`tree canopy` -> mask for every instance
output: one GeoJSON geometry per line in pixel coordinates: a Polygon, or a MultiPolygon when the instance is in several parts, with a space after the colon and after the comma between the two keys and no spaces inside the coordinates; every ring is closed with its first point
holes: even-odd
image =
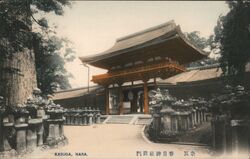
{"type": "Polygon", "coordinates": [[[57,88],[65,89],[70,87],[68,79],[69,75],[64,67],[65,62],[74,58],[74,53],[73,49],[68,46],[69,41],[66,39],[58,38],[51,27],[49,26],[48,22],[45,17],[39,16],[39,20],[34,17],[40,13],[47,13],[52,12],[57,15],[63,15],[63,6],[69,6],[70,2],[67,0],[1,0],[0,3],[0,56],[0,60],[5,60],[5,58],[11,58],[12,55],[16,53],[22,53],[23,50],[27,48],[34,51],[35,55],[37,76],[38,86],[45,94],[51,93],[57,88]],[[62,49],[65,49],[64,53],[62,53],[62,49]]]}
{"type": "Polygon", "coordinates": [[[217,56],[218,58],[217,51],[215,51],[217,47],[214,40],[214,35],[210,35],[208,38],[204,37],[201,36],[199,31],[192,31],[194,32],[185,33],[185,35],[192,43],[194,45],[204,51],[208,53],[209,53],[209,58],[202,59],[198,61],[193,62],[187,65],[189,66],[186,67],[198,67],[208,65],[212,65],[216,63],[218,63],[217,56]]]}
{"type": "Polygon", "coordinates": [[[216,36],[215,39],[220,43],[221,57],[220,59],[221,67],[223,71],[223,75],[227,76],[229,80],[232,84],[240,84],[244,78],[245,67],[250,57],[250,2],[245,0],[241,1],[227,1],[230,11],[224,16],[220,16],[214,31],[216,36]]]}
{"type": "Polygon", "coordinates": [[[66,89],[71,88],[68,78],[72,76],[72,75],[68,73],[64,66],[66,62],[71,61],[75,58],[75,54],[74,50],[70,47],[68,47],[68,45],[69,41],[67,39],[59,38],[53,35],[54,36],[49,36],[47,39],[42,36],[36,38],[36,44],[34,47],[35,57],[36,61],[37,81],[38,86],[42,91],[45,94],[52,94],[55,90],[60,89],[66,89]]]}
{"type": "Polygon", "coordinates": [[[192,41],[195,46],[200,48],[203,49],[204,49],[210,44],[207,38],[201,36],[199,31],[193,31],[189,33],[185,33],[186,37],[191,41],[192,41]]]}

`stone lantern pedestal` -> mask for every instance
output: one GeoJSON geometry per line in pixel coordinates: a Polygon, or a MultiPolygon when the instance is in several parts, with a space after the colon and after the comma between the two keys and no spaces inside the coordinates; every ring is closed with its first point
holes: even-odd
{"type": "Polygon", "coordinates": [[[90,114],[88,114],[88,125],[92,125],[93,123],[93,115],[90,111],[90,114]]]}
{"type": "Polygon", "coordinates": [[[25,123],[21,123],[19,124],[15,124],[15,126],[14,126],[16,130],[16,150],[18,154],[22,154],[26,153],[27,149],[26,135],[26,131],[28,126],[29,125],[25,123]]]}
{"type": "Polygon", "coordinates": [[[16,146],[16,150],[19,155],[26,153],[27,149],[27,133],[26,133],[28,125],[27,122],[27,117],[29,112],[23,107],[16,107],[14,111],[14,115],[15,121],[14,127],[16,131],[16,138],[15,142],[16,146]]]}
{"type": "Polygon", "coordinates": [[[160,133],[161,118],[162,117],[158,114],[153,114],[153,122],[154,136],[157,137],[160,133]]]}
{"type": "Polygon", "coordinates": [[[47,116],[45,113],[45,110],[41,107],[39,107],[37,111],[37,120],[41,121],[42,122],[37,122],[36,126],[37,136],[37,146],[42,146],[44,142],[44,124],[48,117],[47,116]]]}
{"type": "Polygon", "coordinates": [[[226,151],[226,131],[227,117],[225,115],[222,115],[218,116],[214,119],[211,121],[212,131],[213,129],[212,135],[212,139],[213,147],[217,152],[219,154],[224,154],[226,151]]]}
{"type": "Polygon", "coordinates": [[[59,120],[59,141],[61,141],[65,140],[64,131],[63,126],[64,120],[59,120]]]}
{"type": "Polygon", "coordinates": [[[160,105],[156,105],[152,107],[153,109],[153,116],[152,114],[153,118],[153,124],[154,136],[156,137],[160,134],[161,122],[161,118],[160,111],[162,108],[162,106],[160,105]]]}
{"type": "Polygon", "coordinates": [[[78,125],[79,119],[79,114],[77,113],[75,114],[74,115],[74,124],[72,125],[78,125]]]}
{"type": "Polygon", "coordinates": [[[51,110],[47,111],[50,117],[46,122],[47,130],[48,130],[48,134],[46,138],[46,144],[53,147],[60,145],[64,145],[68,142],[67,141],[64,135],[63,128],[64,119],[63,118],[63,110],[59,110],[61,109],[57,110],[51,110]]]}
{"type": "Polygon", "coordinates": [[[250,124],[250,121],[248,120],[231,120],[232,134],[232,154],[236,157],[249,157],[249,147],[250,149],[249,142],[250,124]]]}
{"type": "Polygon", "coordinates": [[[7,123],[3,123],[2,139],[2,146],[1,144],[2,148],[1,146],[2,151],[10,151],[12,149],[8,140],[8,137],[14,127],[14,123],[5,122],[7,123]]]}
{"type": "Polygon", "coordinates": [[[1,139],[0,152],[0,158],[12,158],[16,156],[17,156],[17,152],[12,148],[10,143],[8,139],[8,138],[12,131],[14,127],[14,123],[7,122],[3,122],[5,123],[1,124],[2,127],[1,132],[1,137],[0,141],[1,139]]]}
{"type": "Polygon", "coordinates": [[[69,117],[69,125],[74,125],[74,114],[73,110],[70,110],[69,117]]]}
{"type": "Polygon", "coordinates": [[[100,124],[101,122],[101,118],[100,120],[101,117],[100,110],[97,110],[96,119],[96,124],[100,124]]]}
{"type": "Polygon", "coordinates": [[[64,121],[65,125],[69,125],[70,124],[70,120],[68,112],[67,113],[66,112],[64,116],[65,118],[65,123],[64,121]]]}
{"type": "MultiPolygon", "coordinates": [[[[5,143],[7,139],[6,138],[6,134],[5,130],[6,132],[6,127],[4,125],[4,121],[5,111],[4,109],[0,109],[0,152],[6,151],[4,150],[6,149],[4,143],[5,143]]],[[[9,143],[8,144],[7,149],[11,149],[9,143]]],[[[13,122],[12,125],[13,127],[13,122]]]]}
{"type": "Polygon", "coordinates": [[[63,121],[65,120],[61,119],[49,119],[47,120],[48,128],[48,135],[46,139],[46,143],[50,146],[55,146],[59,144],[63,139],[64,141],[63,126],[63,121]]]}
{"type": "Polygon", "coordinates": [[[195,110],[193,108],[191,111],[191,116],[192,128],[196,127],[195,126],[195,117],[194,113],[195,115],[195,110]]]}
{"type": "Polygon", "coordinates": [[[161,122],[163,125],[163,129],[166,131],[171,131],[171,127],[172,127],[171,125],[172,121],[171,123],[172,113],[175,111],[170,107],[165,107],[167,108],[163,108],[160,112],[162,117],[162,121],[161,122]]]}
{"type": "Polygon", "coordinates": [[[37,146],[42,146],[43,144],[43,138],[44,132],[44,128],[43,121],[42,123],[38,123],[37,128],[37,146]]]}
{"type": "Polygon", "coordinates": [[[83,123],[83,114],[82,116],[83,112],[84,111],[80,110],[79,115],[79,125],[81,125],[82,127],[83,123]]]}
{"type": "Polygon", "coordinates": [[[43,144],[42,137],[41,135],[43,134],[41,129],[42,123],[42,119],[29,119],[28,121],[27,138],[27,150],[30,152],[34,151],[34,150],[37,146],[41,146],[43,144]]]}
{"type": "Polygon", "coordinates": [[[87,125],[87,119],[88,121],[87,116],[89,115],[85,112],[83,115],[83,125],[87,126],[85,125],[87,125]]]}

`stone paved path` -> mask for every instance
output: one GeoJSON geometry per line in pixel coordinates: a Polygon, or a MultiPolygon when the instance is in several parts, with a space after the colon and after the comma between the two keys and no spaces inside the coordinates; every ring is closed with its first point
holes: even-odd
{"type": "Polygon", "coordinates": [[[163,159],[178,158],[188,159],[197,158],[210,158],[208,154],[209,150],[205,147],[183,145],[165,144],[151,143],[143,138],[142,131],[143,125],[113,124],[100,124],[102,125],[84,126],[65,126],[65,135],[68,137],[69,143],[67,146],[57,149],[47,150],[43,152],[36,152],[30,155],[29,158],[36,159],[44,159],[48,158],[63,159],[82,159],[89,158],[98,159],[96,158],[105,159],[122,159],[159,158],[163,159]],[[188,151],[190,156],[191,151],[195,151],[195,157],[188,156],[184,157],[184,151],[188,151]],[[55,153],[69,153],[73,156],[56,156],[55,153]],[[88,156],[78,156],[74,153],[86,153],[88,156]],[[174,156],[172,157],[168,155],[170,151],[174,151],[174,156]],[[161,152],[161,157],[156,157],[156,152],[161,152]],[[167,151],[167,156],[163,156],[164,151],[167,151]],[[143,156],[144,152],[148,152],[147,156],[143,156]],[[153,156],[150,156],[150,151],[154,153],[153,156]],[[137,154],[141,153],[142,156],[137,156],[137,154]]]}

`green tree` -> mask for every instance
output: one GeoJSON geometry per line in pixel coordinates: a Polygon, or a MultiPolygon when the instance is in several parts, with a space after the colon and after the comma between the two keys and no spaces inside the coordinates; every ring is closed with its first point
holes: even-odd
{"type": "Polygon", "coordinates": [[[217,53],[217,44],[216,44],[214,39],[214,35],[210,35],[208,38],[204,37],[201,36],[199,31],[192,31],[194,32],[186,33],[185,32],[185,36],[192,42],[192,44],[201,49],[209,54],[208,58],[205,58],[201,60],[194,62],[190,63],[187,67],[198,67],[207,65],[211,65],[217,63],[217,57],[218,55],[215,56],[214,53],[215,52],[217,53]]]}
{"type": "Polygon", "coordinates": [[[249,60],[250,56],[250,1],[227,1],[230,10],[225,16],[221,16],[218,20],[217,26],[215,27],[215,31],[216,39],[220,44],[221,55],[220,61],[221,67],[223,71],[223,75],[228,77],[228,81],[233,84],[242,84],[244,78],[245,68],[246,65],[249,60]]]}
{"type": "Polygon", "coordinates": [[[1,0],[0,3],[0,60],[0,95],[4,97],[6,104],[10,106],[14,106],[18,104],[23,104],[27,99],[32,92],[37,86],[36,69],[35,61],[38,62],[35,58],[35,53],[37,54],[34,48],[37,44],[37,40],[42,34],[37,33],[34,29],[34,24],[38,24],[45,30],[49,29],[48,23],[44,17],[38,19],[34,18],[34,14],[41,12],[46,13],[52,12],[58,15],[63,15],[63,7],[70,5],[69,0],[1,0]]]}
{"type": "Polygon", "coordinates": [[[186,37],[197,47],[202,48],[200,49],[204,49],[209,45],[208,41],[209,43],[208,39],[205,39],[207,38],[201,36],[199,31],[192,31],[194,32],[186,33],[185,32],[186,37]]]}
{"type": "Polygon", "coordinates": [[[69,40],[68,40],[64,38],[59,38],[53,35],[46,39],[42,36],[40,36],[36,38],[36,42],[34,48],[36,62],[37,82],[38,88],[40,88],[44,95],[45,94],[51,94],[58,89],[67,89],[71,88],[68,78],[72,77],[72,75],[68,73],[66,69],[65,68],[65,63],[71,61],[75,58],[75,54],[74,50],[70,47],[68,46],[69,40]]]}

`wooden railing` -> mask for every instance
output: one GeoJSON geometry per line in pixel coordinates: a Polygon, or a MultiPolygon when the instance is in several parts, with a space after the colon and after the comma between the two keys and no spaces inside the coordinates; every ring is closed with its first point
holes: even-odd
{"type": "Polygon", "coordinates": [[[152,64],[145,66],[135,67],[124,70],[112,72],[107,73],[93,76],[92,79],[92,81],[98,83],[98,81],[106,80],[110,78],[113,78],[122,77],[139,73],[145,73],[156,70],[155,71],[166,68],[170,68],[176,70],[177,72],[181,72],[185,71],[185,67],[181,65],[176,62],[163,62],[156,64],[152,64]]]}

